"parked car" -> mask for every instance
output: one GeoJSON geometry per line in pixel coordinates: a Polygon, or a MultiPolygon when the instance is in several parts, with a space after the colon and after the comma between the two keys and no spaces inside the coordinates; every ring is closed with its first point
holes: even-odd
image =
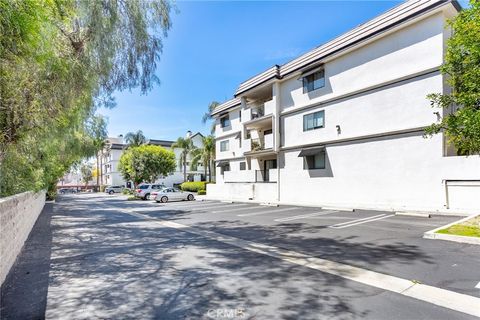
{"type": "Polygon", "coordinates": [[[73,193],[77,193],[76,189],[70,188],[62,188],[58,190],[58,193],[62,194],[73,193]]]}
{"type": "Polygon", "coordinates": [[[116,185],[114,186],[109,186],[105,188],[105,193],[107,193],[111,195],[115,193],[121,193],[125,187],[116,185]]]}
{"type": "Polygon", "coordinates": [[[174,200],[182,201],[184,200],[193,201],[195,198],[193,193],[184,191],[174,188],[164,188],[160,190],[155,192],[156,194],[154,199],[157,203],[161,202],[163,203],[174,200]]]}
{"type": "Polygon", "coordinates": [[[150,195],[153,191],[157,191],[166,187],[162,184],[143,184],[138,186],[134,193],[135,197],[141,198],[144,200],[148,199],[150,195]]]}

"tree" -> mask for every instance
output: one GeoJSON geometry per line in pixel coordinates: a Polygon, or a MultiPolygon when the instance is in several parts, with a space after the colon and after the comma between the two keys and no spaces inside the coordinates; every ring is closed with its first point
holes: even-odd
{"type": "Polygon", "coordinates": [[[172,150],[178,149],[182,149],[181,154],[181,156],[179,160],[179,166],[183,167],[184,179],[184,181],[187,181],[186,167],[187,165],[187,156],[196,148],[193,144],[192,139],[188,138],[179,137],[176,142],[175,141],[172,145],[172,150]]]}
{"type": "Polygon", "coordinates": [[[433,107],[443,108],[446,114],[439,123],[432,124],[426,131],[426,135],[432,135],[443,131],[448,141],[456,147],[458,154],[465,155],[480,153],[480,35],[480,0],[471,0],[470,7],[460,12],[449,24],[453,31],[453,35],[448,41],[445,62],[441,69],[442,73],[447,76],[447,82],[452,88],[451,92],[442,94],[438,93],[427,95],[433,107]]]}
{"type": "Polygon", "coordinates": [[[205,172],[205,176],[207,176],[207,168],[208,170],[208,176],[209,182],[212,182],[212,175],[211,166],[212,162],[215,157],[215,138],[211,135],[202,138],[203,146],[202,148],[197,148],[191,152],[192,156],[191,166],[193,170],[193,168],[197,167],[198,163],[202,163],[204,167],[205,172]]]}
{"type": "Polygon", "coordinates": [[[140,130],[139,130],[135,132],[128,132],[125,136],[125,140],[128,146],[139,146],[145,143],[146,143],[146,139],[142,131],[140,130]]]}
{"type": "Polygon", "coordinates": [[[110,0],[94,1],[58,1],[24,0],[24,1],[0,1],[0,196],[30,190],[48,189],[53,190],[57,180],[73,164],[86,157],[93,156],[100,146],[92,129],[97,118],[95,111],[100,106],[113,107],[112,92],[139,87],[144,94],[158,82],[155,72],[162,50],[162,40],[171,26],[170,13],[173,8],[168,0],[131,1],[110,0]]]}
{"type": "MultiPolygon", "coordinates": [[[[209,121],[212,121],[213,119],[212,115],[211,115],[214,110],[220,103],[215,101],[212,101],[208,106],[208,112],[205,113],[202,118],[202,123],[205,124],[209,121]]],[[[211,134],[214,134],[215,130],[215,122],[213,122],[211,126],[211,134]]]]}
{"type": "Polygon", "coordinates": [[[92,180],[93,179],[93,175],[92,168],[91,164],[85,163],[83,163],[80,168],[81,178],[82,176],[82,181],[85,185],[85,188],[87,188],[88,182],[92,180]]]}
{"type": "Polygon", "coordinates": [[[176,161],[174,153],[159,146],[149,145],[142,145],[128,148],[122,155],[120,159],[118,168],[125,180],[134,182],[135,187],[142,182],[152,183],[161,175],[165,176],[173,172],[176,167],[176,161]]]}

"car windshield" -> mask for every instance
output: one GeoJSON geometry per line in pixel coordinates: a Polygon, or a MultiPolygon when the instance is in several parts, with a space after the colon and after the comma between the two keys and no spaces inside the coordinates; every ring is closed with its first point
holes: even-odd
{"type": "Polygon", "coordinates": [[[139,189],[148,189],[149,187],[149,185],[143,185],[139,186],[139,189]]]}

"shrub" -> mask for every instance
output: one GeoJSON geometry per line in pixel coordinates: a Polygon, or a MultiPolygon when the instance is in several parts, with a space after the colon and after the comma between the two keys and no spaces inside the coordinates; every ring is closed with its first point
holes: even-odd
{"type": "Polygon", "coordinates": [[[200,190],[205,190],[206,188],[206,184],[209,183],[205,181],[202,181],[198,182],[185,182],[181,184],[180,188],[184,191],[197,192],[200,190]]]}
{"type": "Polygon", "coordinates": [[[122,190],[122,194],[126,195],[130,195],[133,194],[133,190],[126,188],[122,190]]]}
{"type": "Polygon", "coordinates": [[[199,190],[197,194],[200,195],[206,195],[206,190],[199,190]]]}
{"type": "Polygon", "coordinates": [[[101,185],[100,188],[100,192],[105,192],[105,190],[107,186],[105,185],[101,185]]]}

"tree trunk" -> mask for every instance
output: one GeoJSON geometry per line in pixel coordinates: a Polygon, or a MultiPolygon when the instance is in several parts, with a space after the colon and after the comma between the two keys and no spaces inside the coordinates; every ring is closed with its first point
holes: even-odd
{"type": "Polygon", "coordinates": [[[97,187],[97,191],[100,191],[100,175],[99,177],[100,171],[99,158],[100,158],[98,154],[98,152],[97,150],[96,157],[96,173],[97,187]]]}
{"type": "Polygon", "coordinates": [[[184,178],[184,182],[186,182],[187,181],[186,176],[186,154],[184,154],[183,157],[183,164],[184,178]]]}

